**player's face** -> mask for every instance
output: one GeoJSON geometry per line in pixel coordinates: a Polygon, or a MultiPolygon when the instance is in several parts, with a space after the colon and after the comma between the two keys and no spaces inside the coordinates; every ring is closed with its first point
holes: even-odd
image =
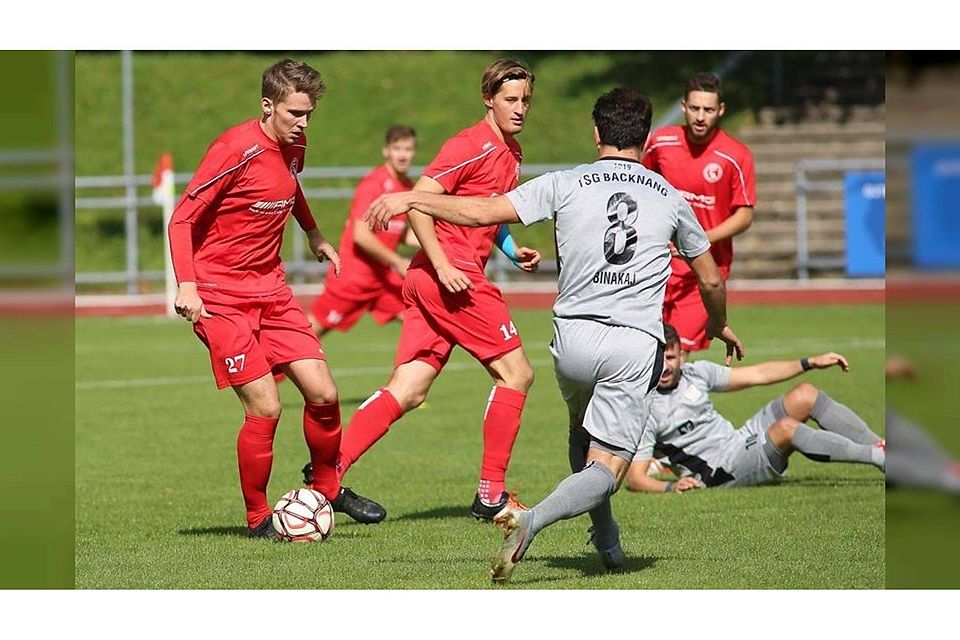
{"type": "Polygon", "coordinates": [[[383,154],[387,163],[394,172],[399,175],[405,175],[409,169],[416,153],[416,142],[415,138],[403,138],[390,143],[383,148],[383,154]]]}
{"type": "Polygon", "coordinates": [[[719,96],[715,93],[699,91],[691,91],[681,103],[687,127],[687,135],[692,142],[700,143],[709,141],[714,133],[724,112],[725,104],[719,101],[719,96]]]}
{"type": "Polygon", "coordinates": [[[307,127],[315,105],[308,94],[297,92],[288,95],[278,102],[274,102],[268,98],[262,98],[262,107],[265,115],[264,126],[267,135],[281,143],[288,144],[293,143],[307,127]]]}
{"type": "Polygon", "coordinates": [[[663,370],[658,385],[658,389],[662,391],[667,391],[676,388],[679,382],[681,373],[681,349],[679,344],[674,344],[665,349],[663,370]]]}
{"type": "Polygon", "coordinates": [[[498,91],[492,98],[488,98],[484,101],[500,131],[507,135],[512,136],[520,133],[525,123],[525,119],[531,103],[532,93],[528,80],[508,80],[502,84],[498,91]]]}

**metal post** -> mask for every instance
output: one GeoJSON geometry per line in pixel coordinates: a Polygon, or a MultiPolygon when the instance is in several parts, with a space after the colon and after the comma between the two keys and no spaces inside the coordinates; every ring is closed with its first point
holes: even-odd
{"type": "Polygon", "coordinates": [[[796,169],[797,201],[797,270],[798,280],[809,280],[809,256],[807,230],[807,184],[805,166],[803,162],[799,162],[796,169]]]}
{"type": "Polygon", "coordinates": [[[123,130],[125,192],[126,202],[125,230],[126,250],[126,272],[127,294],[136,295],[139,289],[138,224],[137,194],[136,190],[134,158],[133,62],[132,51],[126,50],[121,53],[122,69],[123,130]]]}
{"type": "Polygon", "coordinates": [[[65,290],[74,290],[75,250],[74,172],[73,137],[72,129],[74,100],[73,95],[73,51],[59,51],[57,58],[58,149],[60,258],[62,286],[65,290]]]}

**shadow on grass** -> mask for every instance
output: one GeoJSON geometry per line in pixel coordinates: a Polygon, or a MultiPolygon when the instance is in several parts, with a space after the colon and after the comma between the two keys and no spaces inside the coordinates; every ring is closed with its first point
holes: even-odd
{"type": "MultiPolygon", "coordinates": [[[[240,526],[215,526],[212,527],[185,528],[178,531],[179,535],[203,537],[209,536],[218,537],[239,537],[253,539],[248,537],[246,531],[246,527],[240,526]]],[[[334,535],[340,538],[359,539],[369,538],[371,534],[363,529],[364,525],[360,525],[352,526],[356,523],[348,522],[344,526],[338,522],[335,526],[334,535]]]]}
{"type": "Polygon", "coordinates": [[[241,526],[218,526],[214,527],[206,527],[181,529],[177,532],[181,535],[202,536],[234,536],[247,538],[246,528],[241,526]]]}
{"type": "Polygon", "coordinates": [[[474,519],[466,506],[462,504],[454,506],[446,506],[438,507],[422,511],[407,513],[392,519],[397,521],[410,520],[421,520],[444,519],[449,518],[474,519]]]}
{"type": "Polygon", "coordinates": [[[624,566],[614,571],[609,571],[602,566],[597,556],[593,553],[586,555],[554,556],[538,556],[530,559],[542,562],[553,568],[579,570],[584,577],[605,576],[612,573],[618,574],[639,572],[654,566],[659,558],[652,556],[627,556],[624,566]]]}
{"type": "Polygon", "coordinates": [[[848,486],[883,486],[884,480],[879,474],[876,478],[814,478],[786,479],[778,483],[782,486],[813,487],[848,486]]]}

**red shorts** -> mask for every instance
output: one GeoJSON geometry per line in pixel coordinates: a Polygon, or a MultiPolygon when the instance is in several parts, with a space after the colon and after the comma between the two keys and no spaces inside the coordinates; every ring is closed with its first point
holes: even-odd
{"type": "Polygon", "coordinates": [[[325,359],[323,349],[304,313],[293,297],[291,290],[287,287],[281,294],[267,298],[251,298],[201,292],[205,308],[213,317],[200,319],[194,326],[194,331],[210,352],[212,367],[218,389],[245,384],[266,375],[279,365],[303,359],[325,359]]]}
{"type": "Polygon", "coordinates": [[[317,323],[327,329],[346,331],[352,327],[365,312],[369,311],[377,324],[382,325],[400,316],[404,310],[402,295],[403,279],[392,271],[386,280],[356,281],[328,276],[323,293],[317,297],[311,308],[311,312],[317,323]]]}
{"type": "Polygon", "coordinates": [[[440,371],[447,361],[454,346],[458,345],[482,363],[487,363],[522,346],[519,336],[500,291],[480,273],[467,273],[476,288],[452,294],[440,283],[434,270],[428,266],[409,268],[403,290],[403,298],[406,305],[403,317],[403,325],[397,351],[395,366],[416,360],[424,362],[440,371]]]}
{"type": "Polygon", "coordinates": [[[677,331],[680,337],[682,351],[701,351],[709,348],[710,342],[705,330],[708,323],[708,315],[699,293],[698,280],[694,277],[679,277],[671,276],[667,284],[663,310],[663,323],[672,325],[677,331]]]}

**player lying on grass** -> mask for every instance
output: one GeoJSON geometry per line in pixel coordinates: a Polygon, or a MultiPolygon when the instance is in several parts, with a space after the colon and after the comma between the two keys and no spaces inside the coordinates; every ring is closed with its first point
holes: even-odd
{"type": "Polygon", "coordinates": [[[885,468],[886,450],[884,441],[856,414],[810,383],[802,383],[765,405],[738,430],[717,411],[708,397],[711,391],[730,392],[789,380],[811,369],[825,369],[836,366],[847,372],[849,365],[843,356],[833,352],[792,361],[772,361],[744,367],[728,368],[706,361],[681,364],[681,344],[676,330],[670,325],[664,325],[666,346],[663,371],[651,402],[649,419],[638,449],[627,475],[628,490],[662,493],[679,492],[701,487],[758,485],[778,481],[787,470],[788,458],[795,450],[817,462],[851,462],[872,464],[881,470],[885,468]],[[650,477],[647,472],[653,458],[665,455],[680,479],[674,482],[667,482],[650,477]],[[803,423],[812,418],[822,429],[814,429],[803,423]]]}
{"type": "MultiPolygon", "coordinates": [[[[924,429],[888,408],[886,416],[886,434],[891,444],[890,464],[887,470],[886,481],[888,487],[931,490],[960,495],[960,461],[953,460],[943,449],[924,429]]],[[[911,362],[900,358],[890,358],[886,365],[886,378],[902,378],[912,381],[918,376],[911,362]]]]}

